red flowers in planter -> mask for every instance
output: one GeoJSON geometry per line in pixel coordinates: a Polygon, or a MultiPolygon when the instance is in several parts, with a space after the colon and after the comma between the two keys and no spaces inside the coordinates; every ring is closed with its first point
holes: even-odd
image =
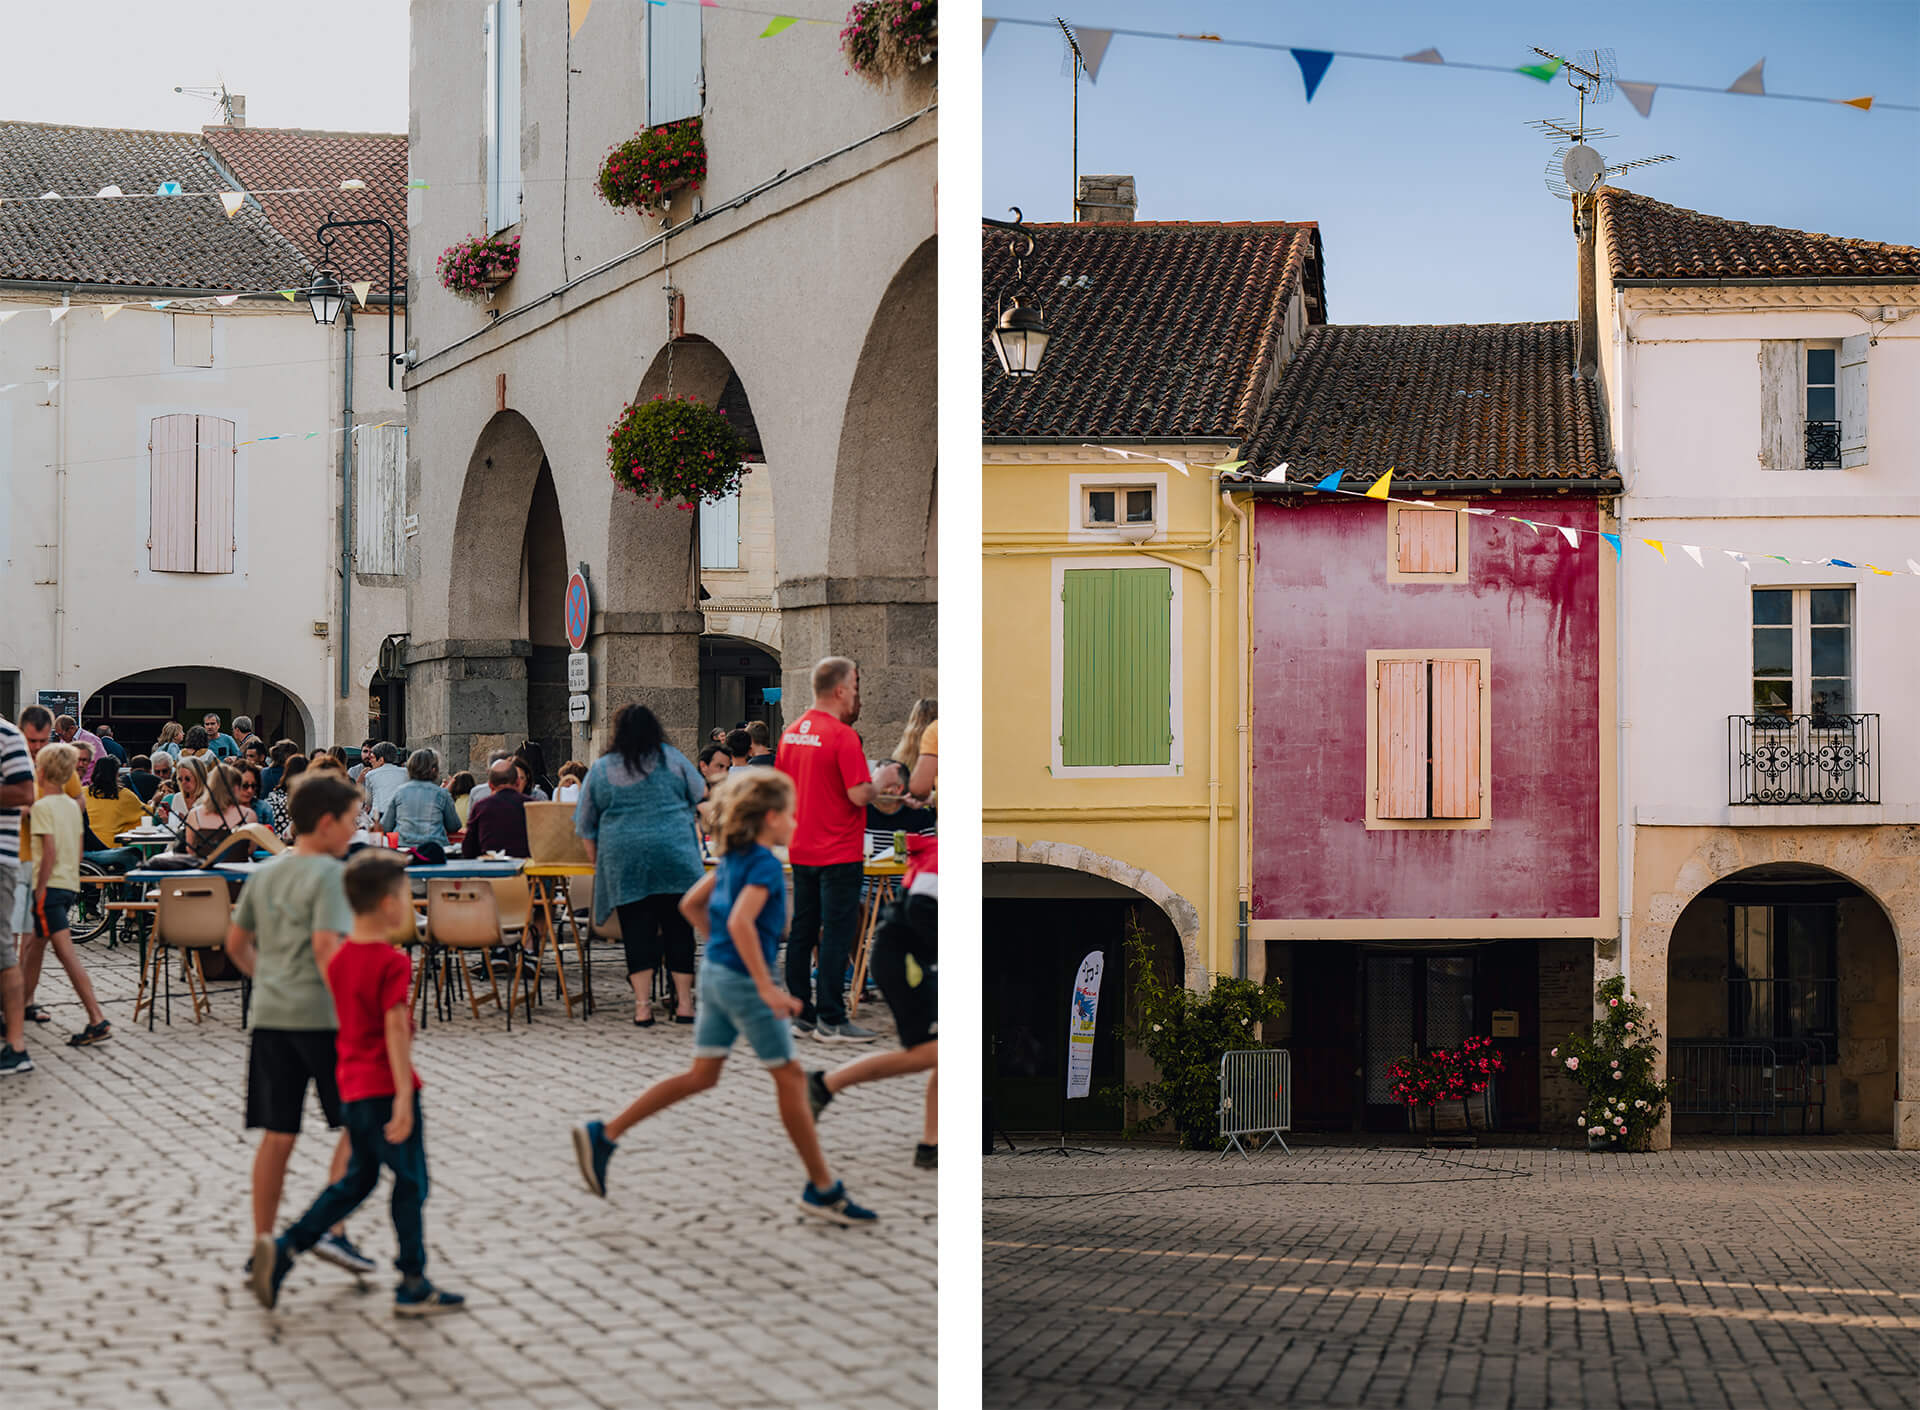
{"type": "Polygon", "coordinates": [[[438,274],[443,287],[462,297],[489,298],[493,289],[516,273],[520,255],[520,238],[517,234],[510,237],[471,237],[448,247],[438,259],[438,274]]]}
{"type": "Polygon", "coordinates": [[[1455,1050],[1435,1050],[1423,1057],[1401,1057],[1388,1066],[1387,1074],[1393,1081],[1391,1099],[1403,1105],[1432,1107],[1443,1101],[1464,1101],[1485,1091],[1504,1068],[1504,1057],[1494,1048],[1491,1037],[1469,1037],[1455,1050]]]}
{"type": "Polygon", "coordinates": [[[600,170],[596,186],[602,198],[615,207],[633,207],[647,211],[660,211],[675,191],[700,184],[707,174],[707,155],[700,118],[696,117],[647,130],[611,149],[600,170]]]}
{"type": "Polygon", "coordinates": [[[851,70],[879,86],[933,63],[937,56],[937,12],[935,0],[858,0],[848,13],[846,24],[840,34],[841,46],[851,70]]]}
{"type": "Polygon", "coordinates": [[[747,442],[728,421],[725,412],[684,396],[660,396],[628,405],[609,432],[608,455],[611,478],[618,485],[662,508],[671,502],[691,512],[700,502],[721,500],[739,488],[747,442]]]}

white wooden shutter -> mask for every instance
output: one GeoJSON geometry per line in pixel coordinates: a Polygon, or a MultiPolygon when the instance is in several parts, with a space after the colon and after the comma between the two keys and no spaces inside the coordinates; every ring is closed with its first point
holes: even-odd
{"type": "Polygon", "coordinates": [[[1805,344],[1791,339],[1762,341],[1759,358],[1761,387],[1761,467],[1772,470],[1802,470],[1806,468],[1806,402],[1804,386],[1805,344]]]}
{"type": "Polygon", "coordinates": [[[1841,425],[1841,468],[1853,468],[1867,464],[1868,396],[1868,335],[1862,334],[1842,339],[1838,361],[1838,406],[1841,425]]]}
{"type": "Polygon", "coordinates": [[[492,234],[519,222],[521,190],[521,33],[519,0],[490,0],[483,10],[486,89],[483,121],[486,146],[488,234],[492,234]]]}
{"type": "Polygon", "coordinates": [[[406,437],[402,426],[363,426],[354,431],[355,535],[355,568],[358,573],[396,575],[404,573],[405,453],[406,437]]]}
{"type": "Polygon", "coordinates": [[[701,552],[700,564],[703,568],[732,569],[739,567],[739,495],[737,491],[719,502],[703,502],[699,508],[701,552]]]}
{"type": "Polygon", "coordinates": [[[195,571],[206,573],[232,573],[235,567],[235,423],[217,417],[197,417],[197,467],[195,545],[195,571]]]}
{"type": "Polygon", "coordinates": [[[650,5],[646,9],[648,122],[650,127],[700,115],[702,108],[702,6],[691,4],[650,5]]]}
{"type": "Polygon", "coordinates": [[[162,572],[193,572],[195,568],[196,464],[197,416],[190,413],[155,417],[150,426],[151,521],[148,541],[150,570],[162,572]]]}
{"type": "Polygon", "coordinates": [[[1427,660],[1423,659],[1385,659],[1377,662],[1377,816],[1386,819],[1419,819],[1428,817],[1427,660]]]}
{"type": "Polygon", "coordinates": [[[172,318],[174,346],[173,362],[176,367],[213,367],[213,319],[211,315],[189,314],[174,314],[172,318]]]}

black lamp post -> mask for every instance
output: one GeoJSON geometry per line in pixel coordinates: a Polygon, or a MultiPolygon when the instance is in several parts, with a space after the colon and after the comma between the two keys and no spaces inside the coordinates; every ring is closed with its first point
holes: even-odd
{"type": "Polygon", "coordinates": [[[321,266],[307,292],[310,309],[317,324],[332,327],[343,308],[351,320],[351,300],[349,292],[334,271],[333,248],[335,241],[327,232],[341,228],[378,226],[386,233],[387,259],[388,382],[390,389],[394,386],[394,367],[399,360],[394,351],[395,243],[393,227],[383,219],[371,218],[344,221],[334,220],[330,211],[328,221],[319,227],[317,234],[322,250],[321,266]]]}
{"type": "Polygon", "coordinates": [[[1051,336],[1042,308],[1023,284],[1023,260],[1034,252],[1033,238],[1022,222],[1022,212],[1016,207],[1011,209],[1015,219],[1011,222],[982,217],[984,226],[1010,231],[1009,249],[1017,258],[1013,285],[999,296],[997,319],[992,332],[996,353],[1006,375],[1016,378],[1028,378],[1037,374],[1051,336]]]}

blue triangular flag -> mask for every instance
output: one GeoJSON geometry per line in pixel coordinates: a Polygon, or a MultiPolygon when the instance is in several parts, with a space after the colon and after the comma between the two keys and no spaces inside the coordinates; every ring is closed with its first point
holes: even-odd
{"type": "Polygon", "coordinates": [[[1310,103],[1334,56],[1331,52],[1297,48],[1292,48],[1291,53],[1300,67],[1305,88],[1306,101],[1310,103]]]}
{"type": "Polygon", "coordinates": [[[1842,568],[1856,568],[1857,566],[1847,561],[1834,558],[1827,560],[1832,566],[1842,568]]]}
{"type": "Polygon", "coordinates": [[[1617,534],[1606,533],[1602,532],[1600,536],[1610,544],[1615,552],[1617,560],[1621,554],[1621,537],[1617,534]]]}
{"type": "Polygon", "coordinates": [[[1337,490],[1344,472],[1337,471],[1321,479],[1314,488],[1320,490],[1333,491],[1337,490]]]}

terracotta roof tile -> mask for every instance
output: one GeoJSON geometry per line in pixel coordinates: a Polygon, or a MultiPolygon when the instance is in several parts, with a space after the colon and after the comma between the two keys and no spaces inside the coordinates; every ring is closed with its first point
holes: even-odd
{"type": "Polygon", "coordinates": [[[1615,187],[1599,190],[1600,235],[1608,244],[1611,277],[1667,280],[1879,277],[1904,276],[1920,280],[1920,248],[1743,223],[1672,206],[1615,187]]]}
{"type": "Polygon", "coordinates": [[[1311,328],[1289,362],[1244,454],[1253,473],[1288,462],[1290,483],[1316,481],[1337,470],[1370,479],[1392,467],[1397,481],[1602,479],[1614,476],[1596,385],[1575,376],[1576,324],[1560,321],[1512,324],[1411,326],[1323,326],[1311,328]]]}
{"type": "MultiPolygon", "coordinates": [[[[208,197],[128,200],[6,201],[0,204],[0,279],[214,290],[253,290],[306,285],[311,273],[299,250],[273,229],[259,210],[245,205],[229,220],[219,202],[208,197]]],[[[188,192],[230,188],[198,134],[0,121],[0,167],[7,191],[55,191],[64,196],[90,196],[112,184],[130,193],[154,191],[163,181],[178,180],[188,192]]]]}
{"type": "Polygon", "coordinates": [[[983,328],[984,434],[990,437],[1215,437],[1243,435],[1253,426],[1290,301],[1306,290],[1312,322],[1325,318],[1318,229],[1313,223],[1135,223],[1033,224],[1034,253],[1025,260],[1024,283],[1040,301],[1053,336],[1039,375],[1018,381],[1002,374],[989,337],[999,293],[1013,285],[1014,263],[1005,231],[983,230],[985,317],[983,328]]]}
{"type": "MultiPolygon", "coordinates": [[[[397,134],[330,132],[280,128],[210,126],[203,128],[204,138],[242,187],[254,192],[293,187],[326,188],[292,194],[262,194],[255,196],[271,223],[317,266],[323,256],[315,232],[332,211],[336,219],[384,218],[394,227],[394,274],[404,296],[407,252],[406,186],[408,167],[407,137],[397,134]],[[338,183],[349,178],[367,182],[365,191],[339,191],[338,183]]],[[[375,294],[387,292],[386,236],[375,227],[336,231],[336,266],[348,281],[372,280],[375,294]]]]}

